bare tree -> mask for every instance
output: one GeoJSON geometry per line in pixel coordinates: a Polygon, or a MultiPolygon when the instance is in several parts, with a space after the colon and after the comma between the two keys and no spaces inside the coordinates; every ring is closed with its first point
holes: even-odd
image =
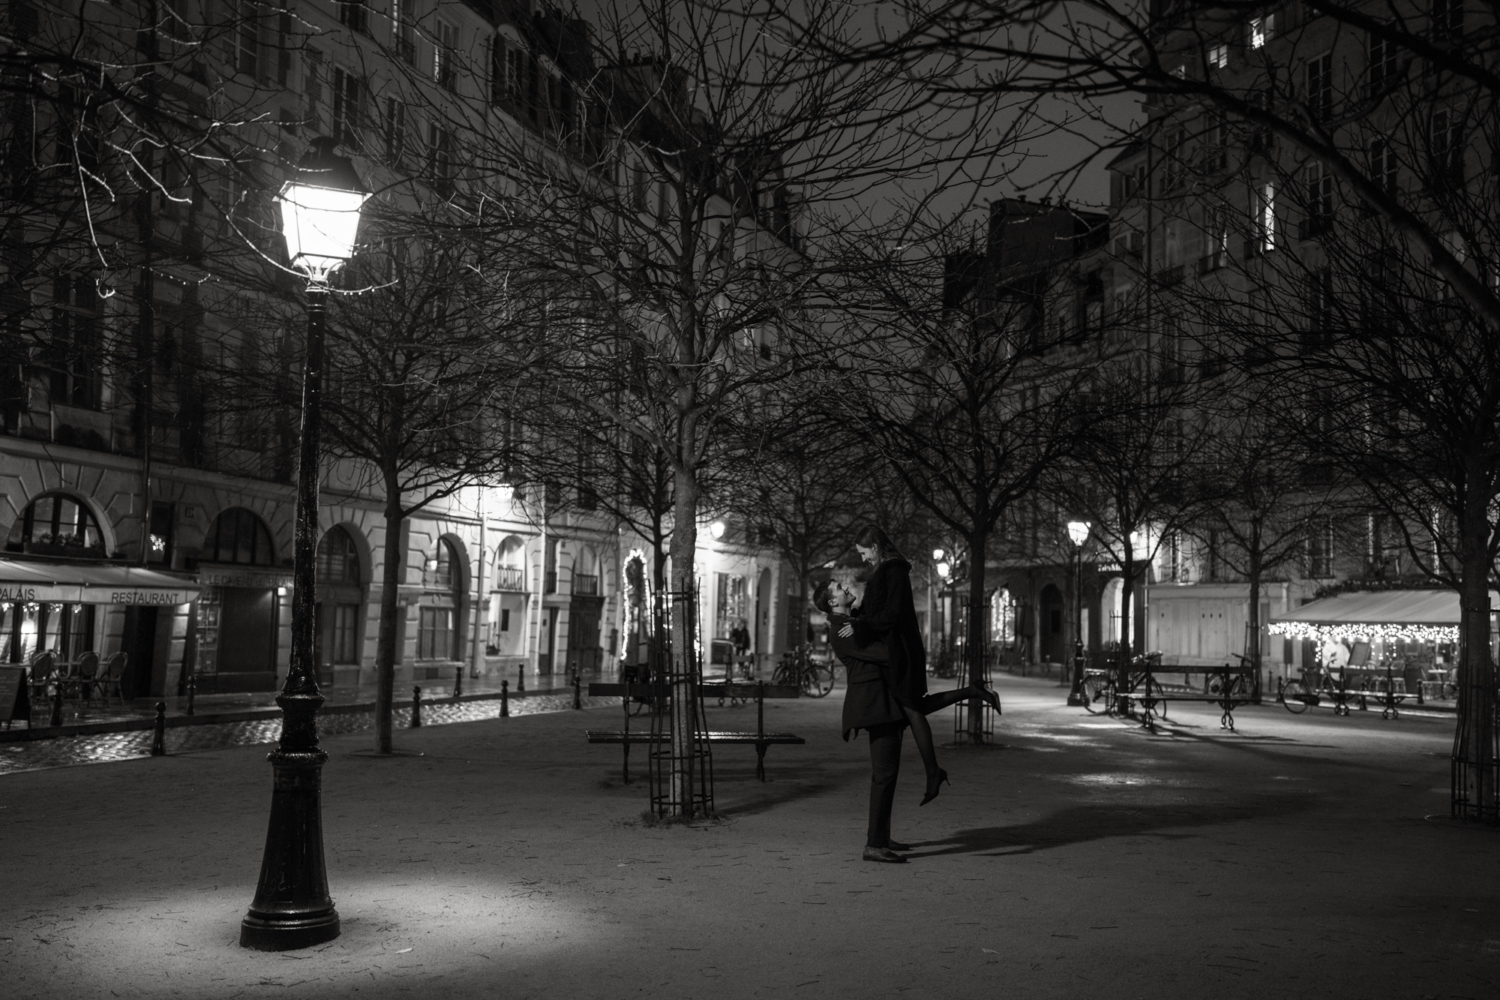
{"type": "MultiPolygon", "coordinates": [[[[965,541],[969,553],[967,677],[974,686],[983,682],[986,641],[986,555],[992,535],[1009,509],[1038,488],[1046,475],[1077,443],[1069,402],[1089,372],[1069,349],[1077,332],[1046,323],[1046,304],[1074,279],[1072,257],[1091,242],[1094,220],[1060,209],[1020,215],[1019,224],[1007,232],[1003,215],[988,256],[963,247],[968,234],[937,229],[923,242],[907,228],[900,248],[871,259],[864,243],[844,245],[846,284],[838,291],[854,326],[846,349],[856,361],[830,388],[883,458],[881,475],[891,477],[935,522],[965,541]]],[[[972,739],[980,741],[982,718],[976,702],[969,713],[972,739]]]]}

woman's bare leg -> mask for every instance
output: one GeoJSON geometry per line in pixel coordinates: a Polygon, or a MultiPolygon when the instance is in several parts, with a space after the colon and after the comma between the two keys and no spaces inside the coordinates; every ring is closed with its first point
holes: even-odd
{"type": "Polygon", "coordinates": [[[903,711],[908,721],[930,785],[940,770],[937,763],[931,727],[924,712],[903,706],[903,711]]]}
{"type": "Polygon", "coordinates": [[[944,708],[948,707],[975,696],[975,688],[969,687],[952,689],[923,697],[918,704],[923,715],[929,715],[944,708]]]}

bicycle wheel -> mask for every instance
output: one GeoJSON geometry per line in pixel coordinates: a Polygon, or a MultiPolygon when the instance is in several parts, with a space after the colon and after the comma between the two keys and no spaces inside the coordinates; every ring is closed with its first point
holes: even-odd
{"type": "Polygon", "coordinates": [[[811,697],[820,698],[827,696],[832,690],[834,685],[834,672],[832,666],[815,663],[809,663],[803,675],[804,692],[811,697]]]}
{"type": "Polygon", "coordinates": [[[1084,706],[1089,713],[1099,714],[1107,710],[1108,704],[1105,678],[1099,674],[1089,673],[1084,676],[1082,684],[1082,694],[1084,706]]]}
{"type": "Polygon", "coordinates": [[[1305,690],[1302,682],[1295,680],[1288,680],[1283,682],[1278,696],[1288,711],[1294,714],[1301,714],[1313,703],[1313,699],[1305,690]]]}

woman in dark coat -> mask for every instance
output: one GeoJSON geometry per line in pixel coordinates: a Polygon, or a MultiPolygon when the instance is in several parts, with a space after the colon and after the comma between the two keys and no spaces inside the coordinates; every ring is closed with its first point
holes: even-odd
{"type": "Polygon", "coordinates": [[[932,695],[926,694],[926,670],[925,651],[911,591],[910,565],[879,526],[868,525],[854,541],[861,556],[876,567],[866,586],[857,617],[838,631],[862,646],[883,640],[890,654],[884,672],[892,696],[899,704],[911,728],[926,771],[926,789],[921,806],[934,799],[949,776],[938,764],[927,714],[973,697],[989,702],[998,713],[1001,707],[996,693],[981,686],[967,686],[932,695]]]}
{"type": "Polygon", "coordinates": [[[872,770],[867,837],[863,858],[871,862],[902,863],[906,858],[894,852],[909,850],[909,846],[890,840],[891,815],[899,766],[902,730],[908,725],[903,709],[892,694],[885,675],[889,657],[887,645],[879,640],[861,645],[850,636],[841,634],[851,620],[853,595],[838,581],[827,581],[816,590],[812,604],[828,616],[830,645],[846,670],[848,681],[843,709],[843,737],[846,742],[864,728],[869,738],[872,770]]]}

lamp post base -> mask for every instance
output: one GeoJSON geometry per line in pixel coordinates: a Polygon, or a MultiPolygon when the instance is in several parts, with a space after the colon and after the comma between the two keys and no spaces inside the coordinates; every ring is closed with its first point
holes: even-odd
{"type": "Polygon", "coordinates": [[[241,947],[264,951],[284,951],[310,947],[337,938],[341,932],[340,919],[335,909],[330,909],[327,913],[314,916],[301,915],[284,918],[266,918],[247,915],[242,922],[240,940],[241,947]]]}
{"type": "Polygon", "coordinates": [[[1075,693],[1070,693],[1067,698],[1066,703],[1067,707],[1082,707],[1084,704],[1084,700],[1081,694],[1075,693]]]}

